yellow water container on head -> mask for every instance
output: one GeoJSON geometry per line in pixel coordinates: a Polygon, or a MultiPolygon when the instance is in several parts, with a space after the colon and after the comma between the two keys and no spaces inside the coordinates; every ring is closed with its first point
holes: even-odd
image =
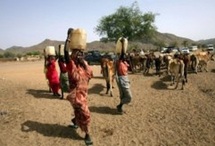
{"type": "Polygon", "coordinates": [[[47,46],[45,49],[45,54],[46,56],[50,55],[55,56],[56,55],[55,51],[55,47],[53,46],[47,46]]]}
{"type": "Polygon", "coordinates": [[[72,51],[74,49],[78,49],[85,50],[86,49],[87,39],[87,35],[85,30],[80,28],[76,28],[78,29],[74,29],[71,33],[70,36],[69,40],[70,39],[69,47],[72,51]]]}
{"type": "Polygon", "coordinates": [[[64,56],[64,44],[60,44],[59,47],[59,55],[64,56]]]}
{"type": "Polygon", "coordinates": [[[117,40],[116,47],[116,54],[121,54],[122,50],[122,42],[123,42],[124,46],[124,53],[126,53],[128,45],[128,40],[126,38],[122,37],[121,37],[117,40]],[[123,41],[120,40],[124,39],[124,41],[123,41]]]}

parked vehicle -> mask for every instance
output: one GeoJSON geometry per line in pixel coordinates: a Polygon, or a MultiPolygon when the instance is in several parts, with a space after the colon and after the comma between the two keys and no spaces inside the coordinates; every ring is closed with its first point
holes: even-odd
{"type": "Polygon", "coordinates": [[[165,53],[165,51],[169,48],[163,47],[161,49],[161,53],[165,53]]]}
{"type": "Polygon", "coordinates": [[[207,47],[207,51],[214,53],[215,53],[215,50],[213,44],[208,44],[207,47]]]}
{"type": "Polygon", "coordinates": [[[179,52],[179,49],[174,47],[168,47],[163,51],[161,52],[164,53],[175,53],[179,52]]]}
{"type": "Polygon", "coordinates": [[[189,54],[190,52],[188,48],[183,48],[180,50],[182,54],[189,54]]]}
{"type": "Polygon", "coordinates": [[[111,60],[115,60],[116,56],[114,52],[109,52],[102,55],[103,58],[109,58],[111,60]]]}
{"type": "Polygon", "coordinates": [[[102,57],[101,53],[98,51],[88,51],[85,56],[84,58],[88,63],[90,65],[96,65],[100,64],[100,61],[102,57]]]}
{"type": "Polygon", "coordinates": [[[191,46],[189,47],[189,51],[192,51],[190,52],[198,50],[198,47],[196,46],[191,46]]]}

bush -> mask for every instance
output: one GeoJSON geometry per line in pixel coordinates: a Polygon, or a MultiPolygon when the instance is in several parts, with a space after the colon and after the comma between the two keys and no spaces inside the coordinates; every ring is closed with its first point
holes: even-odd
{"type": "Polygon", "coordinates": [[[5,52],[3,56],[5,57],[3,58],[14,58],[15,56],[15,54],[11,52],[5,52]]]}

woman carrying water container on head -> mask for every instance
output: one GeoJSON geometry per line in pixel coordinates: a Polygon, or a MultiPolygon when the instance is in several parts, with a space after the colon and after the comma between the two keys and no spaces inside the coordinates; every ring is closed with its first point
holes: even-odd
{"type": "Polygon", "coordinates": [[[58,63],[60,71],[60,76],[59,81],[60,79],[61,95],[61,99],[65,98],[64,97],[64,92],[67,92],[68,94],[69,90],[69,85],[68,74],[66,66],[66,63],[64,55],[64,45],[62,44],[59,45],[58,58],[58,63]]]}
{"type": "Polygon", "coordinates": [[[46,55],[45,60],[46,58],[45,63],[46,75],[46,79],[47,77],[49,84],[50,89],[51,87],[51,91],[52,91],[54,96],[60,96],[59,92],[60,86],[59,77],[56,66],[56,54],[54,46],[47,46],[45,49],[45,57],[46,55]]]}
{"type": "Polygon", "coordinates": [[[86,49],[86,34],[85,30],[81,29],[74,29],[76,30],[69,28],[68,33],[67,39],[65,45],[65,58],[67,66],[67,70],[68,72],[70,92],[67,97],[67,100],[69,100],[73,108],[75,116],[72,120],[72,124],[69,126],[76,129],[76,128],[80,127],[83,132],[85,132],[85,141],[86,145],[90,145],[93,143],[90,137],[89,130],[90,118],[91,118],[87,100],[88,92],[88,84],[93,75],[92,70],[85,60],[84,61],[83,50],[86,49]],[[69,54],[69,48],[72,53],[71,54],[70,56],[69,54]]]}
{"type": "Polygon", "coordinates": [[[128,76],[128,69],[129,65],[126,61],[126,51],[128,43],[127,39],[122,37],[118,39],[116,46],[116,52],[118,56],[118,59],[116,61],[116,81],[118,86],[120,98],[120,102],[117,106],[117,108],[118,112],[122,114],[123,113],[123,109],[122,108],[124,104],[127,104],[131,102],[132,95],[131,93],[130,86],[130,82],[128,76]]]}

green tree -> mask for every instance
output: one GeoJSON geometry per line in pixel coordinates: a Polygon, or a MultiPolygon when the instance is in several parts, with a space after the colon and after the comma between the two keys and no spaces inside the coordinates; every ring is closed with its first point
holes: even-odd
{"type": "Polygon", "coordinates": [[[25,54],[30,56],[31,55],[38,55],[42,54],[38,51],[33,51],[32,52],[28,52],[25,54]]]}
{"type": "Polygon", "coordinates": [[[7,58],[14,58],[15,56],[15,54],[11,52],[7,52],[9,51],[5,52],[4,53],[4,57],[7,58]]]}
{"type": "Polygon", "coordinates": [[[157,45],[157,51],[161,51],[162,49],[162,47],[166,47],[165,42],[162,40],[157,40],[154,44],[156,47],[157,45]]]}
{"type": "Polygon", "coordinates": [[[40,55],[40,52],[38,51],[34,51],[33,50],[32,55],[40,55]]]}
{"type": "Polygon", "coordinates": [[[29,56],[33,55],[32,52],[27,52],[26,55],[30,55],[29,56]]]}
{"type": "Polygon", "coordinates": [[[23,55],[19,53],[15,56],[19,58],[23,57],[23,55]]]}
{"type": "Polygon", "coordinates": [[[175,41],[171,43],[170,46],[177,48],[179,47],[178,43],[179,42],[175,41]]]}
{"type": "Polygon", "coordinates": [[[151,39],[151,38],[156,30],[156,28],[154,24],[156,14],[154,14],[150,12],[143,14],[140,10],[137,2],[134,2],[131,7],[125,7],[121,6],[116,12],[108,16],[106,16],[102,17],[99,23],[100,24],[96,26],[95,31],[101,36],[106,36],[101,39],[103,40],[116,41],[120,36],[126,37],[130,40],[140,40],[144,39],[147,40],[151,39]]]}
{"type": "Polygon", "coordinates": [[[184,47],[188,47],[188,41],[186,40],[185,39],[182,43],[182,44],[184,47]]]}

